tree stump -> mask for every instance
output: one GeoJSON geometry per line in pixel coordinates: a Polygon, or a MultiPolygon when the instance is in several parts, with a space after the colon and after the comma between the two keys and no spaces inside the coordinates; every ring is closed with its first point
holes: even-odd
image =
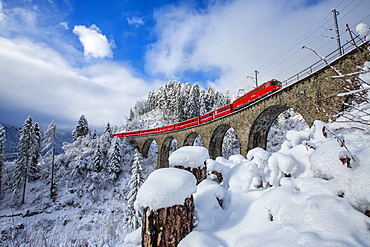
{"type": "Polygon", "coordinates": [[[193,197],[191,196],[190,198],[186,198],[184,205],[175,205],[171,207],[165,208],[161,208],[157,210],[152,211],[149,207],[145,208],[144,213],[142,229],[142,247],[173,247],[177,246],[180,241],[193,229],[194,219],[194,206],[193,197]]]}
{"type": "Polygon", "coordinates": [[[195,177],[197,181],[197,185],[202,181],[207,178],[207,170],[206,166],[202,167],[195,167],[195,168],[180,166],[173,166],[176,168],[186,170],[192,173],[195,177]]]}
{"type": "Polygon", "coordinates": [[[196,179],[192,173],[184,170],[170,167],[156,170],[150,174],[148,178],[141,187],[138,192],[135,204],[135,210],[143,210],[142,237],[142,246],[149,247],[170,247],[175,246],[192,230],[194,222],[194,204],[192,194],[196,192],[196,179]]]}
{"type": "Polygon", "coordinates": [[[169,158],[169,166],[189,171],[195,176],[197,180],[197,185],[202,181],[207,178],[206,160],[209,159],[209,154],[207,149],[203,147],[199,146],[187,146],[180,148],[172,153],[169,158]]]}

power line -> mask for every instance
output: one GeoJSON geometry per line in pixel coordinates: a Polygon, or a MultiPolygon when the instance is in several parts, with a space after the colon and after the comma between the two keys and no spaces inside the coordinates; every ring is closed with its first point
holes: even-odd
{"type": "MultiPolygon", "coordinates": [[[[323,36],[319,35],[320,36],[312,36],[317,32],[325,26],[329,26],[329,30],[334,26],[334,22],[329,25],[328,17],[333,14],[330,11],[316,26],[312,28],[305,34],[298,38],[293,42],[265,63],[261,67],[257,68],[261,73],[263,79],[263,74],[267,74],[274,70],[285,62],[290,61],[290,59],[302,51],[301,47],[297,47],[298,44],[307,39],[310,40],[304,45],[309,45],[316,41],[323,36]],[[277,63],[279,60],[283,60],[281,62],[277,63]],[[273,67],[269,69],[272,65],[273,67]]],[[[358,3],[353,7],[355,0],[353,0],[344,6],[341,10],[342,15],[339,16],[339,20],[341,20],[361,5],[365,0],[363,0],[358,3]],[[349,8],[352,8],[347,11],[345,11],[349,8]]],[[[246,82],[246,78],[244,78],[233,85],[232,89],[237,87],[246,82]]],[[[295,63],[296,65],[307,59],[307,58],[313,54],[309,54],[295,63]]],[[[333,42],[331,40],[315,50],[320,50],[333,42]]],[[[347,0],[343,0],[336,6],[337,10],[347,0]]],[[[289,69],[285,69],[274,77],[276,77],[281,74],[287,71],[289,69]]],[[[361,21],[365,19],[370,16],[369,15],[361,19],[361,21]]],[[[346,32],[346,31],[340,33],[342,34],[346,32]]]]}
{"type": "MultiPolygon", "coordinates": [[[[302,36],[288,46],[272,58],[265,64],[261,67],[260,66],[259,71],[262,71],[269,67],[274,63],[280,59],[282,55],[286,55],[286,53],[283,53],[287,50],[290,50],[291,47],[295,47],[297,43],[299,43],[305,39],[312,36],[315,32],[322,28],[328,23],[327,18],[332,13],[328,13],[316,26],[316,27],[311,29],[307,34],[302,36]]],[[[340,20],[342,19],[351,12],[358,6],[364,2],[364,0],[359,3],[343,16],[340,20]]],[[[351,4],[353,4],[354,0],[353,0],[344,7],[342,11],[343,11],[348,8],[351,4]]],[[[315,38],[306,44],[307,45],[308,45],[317,40],[320,37],[315,37],[315,38]]],[[[290,58],[301,50],[299,46],[299,49],[293,54],[284,60],[286,60],[290,58]]],[[[278,66],[279,65],[275,66],[274,67],[274,68],[269,70],[266,74],[270,72],[278,66]]],[[[346,0],[344,0],[339,4],[338,4],[336,8],[337,8],[346,0]]],[[[333,22],[329,27],[330,29],[334,26],[333,22]]],[[[283,63],[278,63],[281,64],[283,63]]]]}

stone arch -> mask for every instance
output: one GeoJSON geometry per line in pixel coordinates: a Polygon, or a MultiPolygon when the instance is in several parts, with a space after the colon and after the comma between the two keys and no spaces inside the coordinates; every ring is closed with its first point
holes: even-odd
{"type": "Polygon", "coordinates": [[[161,168],[168,167],[169,165],[169,158],[171,145],[174,139],[175,140],[177,141],[174,137],[170,136],[168,136],[164,141],[161,147],[159,157],[159,163],[157,166],[157,168],[161,168]]]}
{"type": "Polygon", "coordinates": [[[222,156],[222,149],[223,139],[226,133],[229,129],[231,126],[227,124],[220,124],[213,133],[210,141],[209,148],[210,159],[215,159],[220,156],[222,156]]]}
{"type": "Polygon", "coordinates": [[[150,138],[146,140],[143,146],[142,150],[142,154],[144,158],[147,158],[148,156],[149,149],[151,145],[154,140],[155,139],[150,138]]]}
{"type": "Polygon", "coordinates": [[[184,144],[183,142],[183,146],[193,146],[194,144],[195,139],[197,138],[199,134],[196,132],[191,132],[185,139],[184,144]]]}
{"type": "Polygon", "coordinates": [[[134,140],[129,140],[129,144],[136,149],[140,151],[138,142],[137,142],[134,140]]]}
{"type": "Polygon", "coordinates": [[[290,108],[289,106],[283,105],[275,105],[268,107],[258,115],[251,128],[250,131],[249,135],[247,151],[248,151],[254,148],[259,147],[266,149],[267,143],[267,137],[269,130],[271,126],[274,121],[281,113],[290,108]]]}

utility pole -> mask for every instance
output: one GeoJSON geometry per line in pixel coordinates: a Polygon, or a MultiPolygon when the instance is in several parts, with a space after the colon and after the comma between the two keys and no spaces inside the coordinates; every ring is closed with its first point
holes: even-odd
{"type": "Polygon", "coordinates": [[[333,9],[332,9],[334,20],[336,36],[339,52],[340,57],[342,55],[343,55],[341,44],[339,30],[338,24],[337,15],[339,15],[339,13],[335,8],[333,9]]]}
{"type": "Polygon", "coordinates": [[[254,71],[255,73],[255,77],[248,76],[245,78],[249,78],[253,80],[256,84],[256,89],[258,86],[258,76],[256,76],[260,73],[256,70],[254,71]]]}
{"type": "Polygon", "coordinates": [[[258,77],[257,76],[259,72],[257,70],[253,71],[255,72],[255,77],[256,89],[258,86],[258,77]]]}

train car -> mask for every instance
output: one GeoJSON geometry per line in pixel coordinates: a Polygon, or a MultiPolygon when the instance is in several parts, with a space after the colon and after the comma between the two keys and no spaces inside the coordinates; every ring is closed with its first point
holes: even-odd
{"type": "Polygon", "coordinates": [[[140,131],[140,135],[146,135],[155,134],[159,133],[159,128],[155,128],[151,129],[143,130],[140,131]]]}
{"type": "Polygon", "coordinates": [[[202,123],[213,120],[214,116],[214,114],[213,116],[214,112],[208,112],[210,113],[206,113],[206,114],[199,117],[199,123],[202,123]]]}
{"type": "Polygon", "coordinates": [[[234,110],[241,107],[262,96],[281,89],[282,88],[281,83],[280,81],[275,80],[271,80],[261,85],[257,88],[249,92],[232,102],[232,106],[234,110]]]}
{"type": "Polygon", "coordinates": [[[200,124],[199,123],[199,117],[198,117],[188,120],[178,123],[175,124],[175,128],[176,130],[189,127],[196,125],[200,124]]]}
{"type": "Polygon", "coordinates": [[[125,137],[125,136],[127,133],[127,132],[125,133],[116,133],[111,136],[116,137],[120,138],[125,137]]]}
{"type": "Polygon", "coordinates": [[[172,125],[164,126],[159,128],[159,133],[161,133],[175,130],[175,126],[174,124],[172,125]]]}
{"type": "Polygon", "coordinates": [[[111,135],[114,137],[120,137],[118,138],[127,137],[138,136],[140,135],[140,131],[132,131],[130,132],[118,133],[111,135]]]}
{"type": "Polygon", "coordinates": [[[214,111],[214,118],[218,118],[231,113],[233,112],[233,108],[232,104],[229,104],[214,111]]]}

